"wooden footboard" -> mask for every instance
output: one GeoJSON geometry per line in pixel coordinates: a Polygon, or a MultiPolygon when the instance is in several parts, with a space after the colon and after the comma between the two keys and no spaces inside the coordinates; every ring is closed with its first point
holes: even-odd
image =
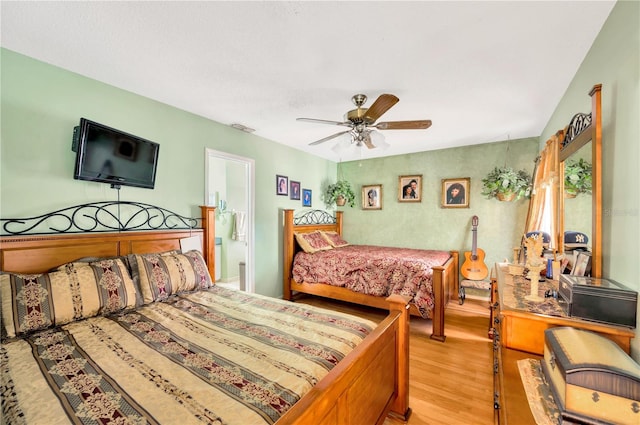
{"type": "Polygon", "coordinates": [[[411,412],[408,404],[409,356],[408,336],[409,330],[408,298],[392,294],[386,301],[391,311],[388,317],[383,320],[378,327],[305,396],[277,421],[275,425],[298,425],[315,424],[319,425],[342,424],[359,425],[382,424],[388,415],[396,416],[406,422],[411,412]]]}
{"type": "Polygon", "coordinates": [[[442,266],[437,266],[433,267],[432,283],[434,292],[434,302],[435,306],[432,315],[432,333],[430,337],[432,339],[444,342],[446,338],[444,329],[445,325],[445,310],[446,306],[452,298],[457,298],[457,293],[459,274],[458,268],[459,266],[459,255],[458,251],[450,251],[451,256],[447,262],[442,266]]]}
{"type": "MultiPolygon", "coordinates": [[[[348,289],[320,283],[299,283],[294,280],[292,275],[293,261],[295,255],[299,248],[295,240],[294,232],[308,232],[316,230],[335,231],[342,235],[342,211],[336,211],[336,222],[328,224],[312,224],[294,225],[294,210],[285,208],[284,212],[283,253],[283,298],[289,300],[293,299],[295,293],[303,293],[384,309],[388,308],[387,301],[381,297],[356,293],[348,289]]],[[[432,333],[430,338],[441,342],[445,342],[445,308],[449,301],[457,298],[459,271],[459,251],[450,251],[451,256],[445,265],[433,267],[434,309],[432,313],[432,333]]],[[[410,313],[416,316],[421,316],[416,307],[411,304],[410,313]]]]}

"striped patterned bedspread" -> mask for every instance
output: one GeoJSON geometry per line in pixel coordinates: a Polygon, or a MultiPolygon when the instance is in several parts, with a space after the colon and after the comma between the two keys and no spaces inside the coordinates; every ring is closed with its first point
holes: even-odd
{"type": "Polygon", "coordinates": [[[136,310],[109,317],[94,317],[3,344],[0,350],[0,388],[2,396],[3,422],[13,424],[66,424],[70,423],[105,424],[272,424],[373,330],[374,323],[355,317],[271,298],[215,287],[208,290],[173,297],[166,301],[146,305],[136,310]]]}

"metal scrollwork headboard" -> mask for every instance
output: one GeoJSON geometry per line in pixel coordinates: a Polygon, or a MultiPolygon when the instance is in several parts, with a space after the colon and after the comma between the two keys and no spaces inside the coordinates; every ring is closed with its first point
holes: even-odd
{"type": "Polygon", "coordinates": [[[0,218],[2,225],[2,235],[45,234],[126,231],[145,230],[160,230],[171,229],[176,230],[197,228],[201,218],[186,217],[160,207],[139,202],[119,201],[108,201],[83,204],[65,208],[37,216],[22,218],[0,218]]]}
{"type": "Polygon", "coordinates": [[[304,225],[327,224],[335,224],[336,220],[334,216],[323,210],[308,210],[299,215],[294,218],[294,225],[304,225]]]}

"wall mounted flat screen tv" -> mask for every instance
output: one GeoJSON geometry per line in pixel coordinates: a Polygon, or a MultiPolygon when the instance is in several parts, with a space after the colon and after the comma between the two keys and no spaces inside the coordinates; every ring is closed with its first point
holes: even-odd
{"type": "Polygon", "coordinates": [[[74,128],[74,137],[73,150],[77,152],[75,165],[74,178],[80,180],[85,180],[108,183],[117,188],[122,185],[154,189],[159,149],[159,144],[112,128],[81,117],[79,126],[74,128]]]}

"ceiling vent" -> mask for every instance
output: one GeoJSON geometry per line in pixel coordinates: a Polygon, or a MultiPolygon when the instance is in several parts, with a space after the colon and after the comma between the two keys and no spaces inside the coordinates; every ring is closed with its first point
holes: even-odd
{"type": "Polygon", "coordinates": [[[238,123],[233,123],[229,125],[231,126],[231,127],[242,131],[248,133],[254,133],[255,131],[255,129],[250,128],[242,124],[238,123]]]}

